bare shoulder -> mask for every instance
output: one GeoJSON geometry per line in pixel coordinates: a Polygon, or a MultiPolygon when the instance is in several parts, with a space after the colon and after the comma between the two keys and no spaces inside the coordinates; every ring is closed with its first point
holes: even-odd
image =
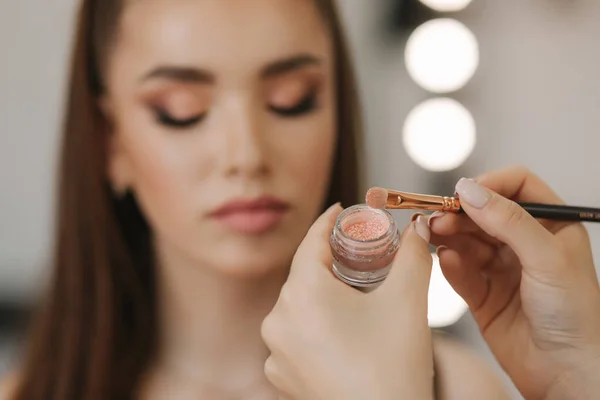
{"type": "Polygon", "coordinates": [[[449,336],[442,334],[433,334],[433,343],[436,367],[436,380],[438,387],[439,400],[458,400],[471,399],[504,400],[510,399],[509,393],[499,374],[495,372],[489,362],[484,359],[467,346],[449,336]]]}
{"type": "Polygon", "coordinates": [[[4,376],[0,377],[0,400],[9,400],[13,398],[15,394],[15,391],[17,387],[17,383],[18,375],[15,371],[4,376]]]}

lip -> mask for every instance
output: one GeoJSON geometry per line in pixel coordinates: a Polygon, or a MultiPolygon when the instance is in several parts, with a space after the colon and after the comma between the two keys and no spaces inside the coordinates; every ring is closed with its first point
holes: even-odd
{"type": "Polygon", "coordinates": [[[211,213],[209,216],[227,228],[245,234],[259,234],[264,233],[272,229],[278,225],[289,209],[289,204],[273,196],[263,196],[258,198],[246,199],[242,198],[229,201],[224,204],[211,213]]]}

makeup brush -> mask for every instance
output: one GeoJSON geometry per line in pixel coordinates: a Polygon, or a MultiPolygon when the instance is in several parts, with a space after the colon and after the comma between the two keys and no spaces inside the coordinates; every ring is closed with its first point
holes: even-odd
{"type": "MultiPolygon", "coordinates": [[[[407,209],[451,212],[456,213],[460,213],[464,212],[457,197],[451,197],[411,193],[398,191],[376,187],[369,189],[366,195],[366,204],[373,208],[398,209],[407,209]]],[[[535,218],[568,221],[593,222],[600,222],[600,208],[594,208],[536,203],[522,202],[517,203],[535,218]]]]}

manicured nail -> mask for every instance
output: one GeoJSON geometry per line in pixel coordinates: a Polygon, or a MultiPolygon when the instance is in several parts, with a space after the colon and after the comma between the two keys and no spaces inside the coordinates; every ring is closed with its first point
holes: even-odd
{"type": "Polygon", "coordinates": [[[474,181],[466,178],[461,178],[456,185],[456,192],[459,194],[461,202],[465,202],[476,208],[483,208],[490,198],[490,193],[481,186],[474,181]]]}
{"type": "Polygon", "coordinates": [[[428,218],[428,227],[431,228],[432,224],[432,222],[434,219],[443,217],[446,213],[442,211],[435,211],[435,212],[431,214],[428,218]]]}
{"type": "Polygon", "coordinates": [[[420,216],[424,216],[424,214],[420,213],[415,213],[411,218],[411,222],[415,222],[418,218],[420,216]]]}
{"type": "Polygon", "coordinates": [[[428,244],[430,240],[430,230],[425,216],[423,215],[419,215],[416,219],[415,223],[415,227],[417,234],[423,238],[428,244]]]}
{"type": "Polygon", "coordinates": [[[448,247],[443,245],[441,245],[436,248],[436,254],[438,257],[438,259],[443,251],[448,249],[448,247]]]}
{"type": "Polygon", "coordinates": [[[325,211],[328,212],[329,212],[339,207],[341,207],[341,203],[339,202],[337,202],[333,204],[325,211]]]}
{"type": "Polygon", "coordinates": [[[342,210],[341,204],[342,203],[338,202],[329,207],[325,212],[324,214],[331,214],[340,210],[341,208],[342,210]]]}

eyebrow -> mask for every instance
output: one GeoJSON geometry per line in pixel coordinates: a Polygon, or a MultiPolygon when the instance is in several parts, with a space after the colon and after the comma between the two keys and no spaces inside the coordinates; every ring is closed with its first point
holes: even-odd
{"type": "Polygon", "coordinates": [[[290,72],[301,69],[307,66],[317,66],[321,64],[321,60],[314,56],[307,54],[298,55],[276,61],[268,65],[261,71],[261,77],[266,78],[284,74],[290,72]]]}
{"type": "Polygon", "coordinates": [[[191,67],[167,66],[161,66],[151,71],[142,77],[141,81],[144,82],[151,79],[160,78],[164,78],[185,83],[212,83],[216,80],[213,74],[204,70],[191,67]]]}
{"type": "MultiPolygon", "coordinates": [[[[184,83],[209,84],[214,83],[216,79],[214,75],[210,72],[205,70],[192,67],[172,66],[161,66],[154,69],[142,77],[141,81],[144,82],[153,79],[160,78],[164,78],[177,81],[184,83]]],[[[307,54],[301,54],[275,61],[262,69],[260,75],[263,79],[295,71],[303,68],[307,66],[316,66],[321,64],[321,60],[314,56],[307,54]]]]}

